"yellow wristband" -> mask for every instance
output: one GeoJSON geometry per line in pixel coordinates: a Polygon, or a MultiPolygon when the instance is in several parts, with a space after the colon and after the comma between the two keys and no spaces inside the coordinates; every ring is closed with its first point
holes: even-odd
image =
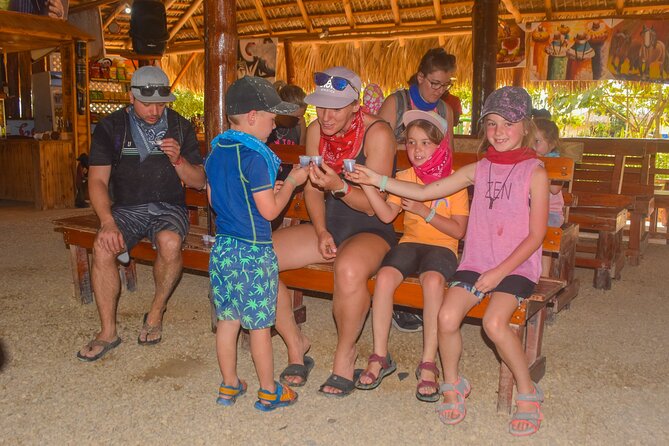
{"type": "Polygon", "coordinates": [[[286,179],[286,181],[290,182],[293,186],[295,188],[297,188],[298,184],[296,180],[294,180],[291,176],[287,176],[286,179]]]}

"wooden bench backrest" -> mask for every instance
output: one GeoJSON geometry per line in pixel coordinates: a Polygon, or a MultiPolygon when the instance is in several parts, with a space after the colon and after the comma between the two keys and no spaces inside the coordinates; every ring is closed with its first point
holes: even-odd
{"type": "Polygon", "coordinates": [[[653,186],[653,177],[651,171],[654,165],[655,153],[657,149],[656,144],[653,140],[629,139],[570,138],[569,141],[583,142],[584,146],[584,152],[581,161],[576,164],[573,191],[580,192],[638,195],[652,194],[653,186]]]}
{"type": "MultiPolygon", "coordinates": [[[[541,158],[546,168],[550,180],[564,182],[570,184],[574,176],[574,161],[569,158],[541,158]]],[[[294,164],[299,163],[299,156],[305,154],[305,147],[294,145],[271,145],[272,149],[284,163],[294,164]]],[[[303,195],[297,193],[293,198],[284,217],[301,221],[310,221],[303,195]]],[[[543,247],[545,252],[560,252],[560,240],[562,232],[561,228],[548,228],[543,247]]],[[[457,169],[477,161],[477,154],[468,152],[455,152],[453,166],[457,169]]],[[[405,152],[400,151],[397,156],[397,170],[407,169],[410,165],[405,152]]],[[[397,233],[403,233],[403,218],[397,218],[392,222],[397,233]]]]}

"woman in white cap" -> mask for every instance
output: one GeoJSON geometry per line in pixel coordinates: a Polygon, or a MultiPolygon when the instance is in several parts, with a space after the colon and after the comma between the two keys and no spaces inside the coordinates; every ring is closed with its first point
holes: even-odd
{"type": "MultiPolygon", "coordinates": [[[[310,181],[305,188],[305,198],[312,223],[277,230],[273,238],[281,270],[296,269],[312,263],[334,263],[335,279],[333,302],[333,313],[337,325],[338,341],[331,375],[319,390],[327,396],[345,397],[354,390],[354,366],[357,354],[355,345],[370,307],[370,296],[367,287],[367,279],[375,274],[383,258],[390,248],[396,244],[396,237],[392,225],[381,222],[376,216],[365,193],[342,178],[344,159],[354,159],[357,164],[364,164],[392,176],[395,156],[395,145],[392,131],[386,122],[360,111],[361,79],[354,73],[345,67],[334,67],[314,75],[316,90],[305,98],[305,103],[315,105],[318,119],[311,123],[307,130],[306,155],[322,157],[322,165],[311,164],[310,181]]],[[[299,331],[292,316],[292,310],[285,286],[281,285],[277,313],[277,328],[286,342],[289,352],[289,367],[302,365],[310,343],[299,331]]],[[[292,386],[305,384],[309,369],[305,366],[301,373],[282,373],[282,378],[292,386]]],[[[376,191],[380,198],[386,195],[376,191]]]]}

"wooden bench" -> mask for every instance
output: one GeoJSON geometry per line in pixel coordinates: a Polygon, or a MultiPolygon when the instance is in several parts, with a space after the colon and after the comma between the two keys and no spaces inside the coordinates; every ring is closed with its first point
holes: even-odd
{"type": "MultiPolygon", "coordinates": [[[[541,353],[544,324],[548,315],[548,305],[553,304],[554,312],[565,306],[578,293],[578,282],[573,276],[575,246],[579,227],[566,225],[566,232],[561,228],[550,228],[544,241],[544,252],[555,255],[556,259],[551,268],[551,272],[556,278],[541,278],[534,294],[520,305],[511,318],[510,325],[523,344],[532,378],[537,383],[545,373],[546,358],[541,353]]],[[[321,293],[333,295],[334,289],[334,277],[332,264],[314,264],[303,268],[281,272],[280,277],[287,287],[297,294],[304,292],[321,293]]],[[[393,300],[396,305],[419,309],[423,308],[422,291],[418,278],[408,277],[397,289],[393,300]]],[[[511,412],[513,389],[513,375],[502,361],[500,365],[497,410],[511,412]]],[[[568,159],[552,159],[545,159],[550,178],[569,180],[573,174],[573,161],[568,159]]],[[[310,221],[302,195],[298,193],[293,199],[284,217],[293,224],[310,221]]],[[[273,146],[274,151],[285,163],[298,163],[299,155],[304,153],[304,148],[295,146],[273,146]]],[[[468,321],[481,321],[491,297],[487,297],[467,314],[468,321]]],[[[476,161],[476,154],[468,153],[455,153],[454,164],[455,169],[476,161]]],[[[409,167],[405,154],[399,152],[397,160],[397,169],[403,169],[409,167]]],[[[395,231],[399,233],[403,232],[403,218],[397,218],[394,222],[395,231]]],[[[373,293],[376,278],[370,278],[368,285],[369,292],[373,293]]]]}
{"type": "MultiPolygon", "coordinates": [[[[653,182],[651,173],[657,148],[654,140],[623,139],[572,138],[568,141],[580,142],[584,143],[584,152],[581,162],[577,163],[574,180],[573,191],[578,198],[578,205],[584,208],[571,208],[579,217],[581,231],[599,233],[599,228],[589,226],[605,217],[596,207],[625,208],[622,231],[629,236],[627,247],[623,252],[631,265],[638,265],[648,242],[648,233],[645,222],[654,212],[653,182]],[[630,223],[629,230],[624,230],[625,220],[629,217],[630,223]],[[595,211],[589,212],[594,207],[595,211]]],[[[605,279],[601,262],[592,262],[587,253],[592,252],[589,242],[579,244],[577,251],[587,256],[577,256],[577,266],[594,267],[596,271],[594,281],[596,287],[610,289],[610,279],[605,279]]],[[[623,265],[618,258],[606,258],[605,263],[609,265],[619,265],[613,273],[613,277],[619,277],[623,265]]],[[[614,245],[612,250],[607,248],[606,252],[619,254],[618,248],[614,245]]],[[[612,222],[617,220],[617,215],[611,215],[612,222]]],[[[614,238],[622,240],[622,235],[614,238]]]]}

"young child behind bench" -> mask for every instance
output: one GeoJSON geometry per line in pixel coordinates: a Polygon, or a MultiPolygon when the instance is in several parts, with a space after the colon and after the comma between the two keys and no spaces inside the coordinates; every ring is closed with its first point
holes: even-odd
{"type": "Polygon", "coordinates": [[[270,223],[285,208],[295,188],[306,181],[308,169],[295,167],[283,184],[276,182],[276,175],[281,161],[264,143],[275,126],[275,114],[288,114],[297,111],[297,105],[283,102],[271,84],[265,79],[247,76],[234,82],[226,93],[226,110],[231,129],[219,135],[212,142],[212,151],[205,164],[208,181],[208,197],[216,216],[216,242],[212,248],[209,266],[211,285],[217,317],[216,349],[223,380],[219,388],[217,403],[226,406],[232,406],[238,397],[246,392],[247,384],[237,376],[237,340],[240,326],[250,331],[250,348],[260,386],[255,407],[264,412],[292,404],[297,400],[297,394],[290,388],[275,381],[270,328],[275,322],[278,287],[278,263],[272,244],[270,223]]]}
{"type": "Polygon", "coordinates": [[[469,217],[462,260],[450,284],[438,316],[439,347],[445,382],[439,387],[444,400],[437,410],[443,424],[453,425],[462,421],[466,414],[465,400],[471,390],[470,384],[458,371],[462,348],[461,325],[465,315],[489,292],[492,297],[483,317],[483,328],[514,377],[518,393],[516,401],[517,408],[509,425],[510,433],[517,436],[530,435],[537,431],[543,418],[541,408],[543,393],[531,380],[527,362],[520,340],[507,323],[521,301],[532,294],[540,276],[542,244],[546,231],[548,208],[548,176],[532,147],[535,129],[531,117],[531,98],[523,88],[504,87],[495,91],[486,99],[481,115],[483,134],[481,149],[486,151],[484,159],[460,169],[450,176],[425,185],[400,181],[380,175],[362,166],[356,165],[355,170],[348,178],[359,183],[372,185],[394,194],[421,201],[447,196],[469,185],[476,184],[469,217]]]}

